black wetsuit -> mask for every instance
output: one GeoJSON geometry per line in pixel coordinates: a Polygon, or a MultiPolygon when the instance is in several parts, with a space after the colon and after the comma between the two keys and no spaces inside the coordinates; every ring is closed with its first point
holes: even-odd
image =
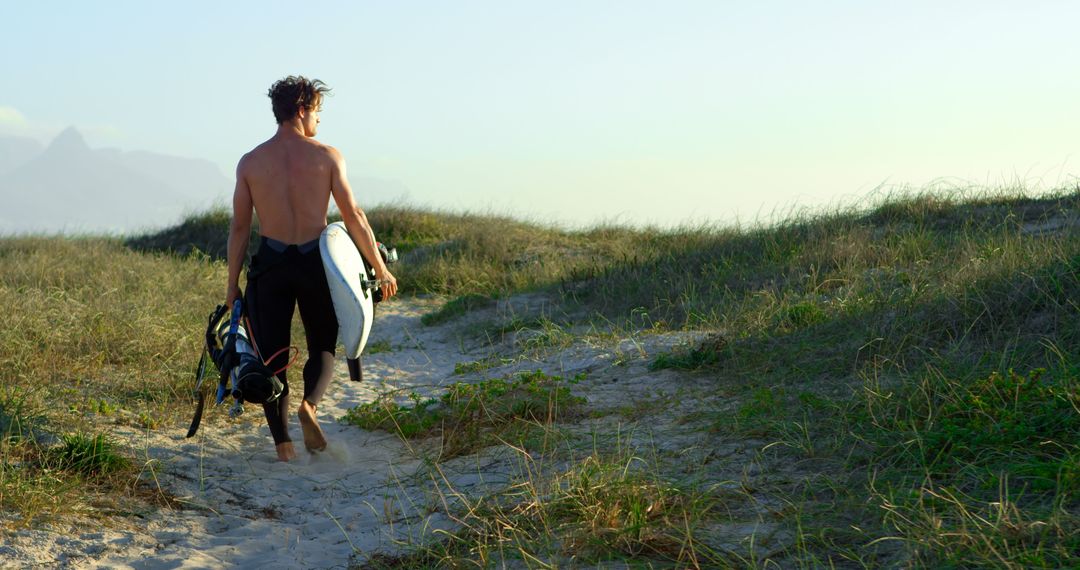
{"type": "MultiPolygon", "coordinates": [[[[303,398],[312,404],[318,404],[328,386],[331,374],[322,374],[322,351],[335,354],[338,327],[320,253],[318,239],[300,245],[291,245],[263,236],[258,251],[252,258],[248,272],[245,299],[246,309],[260,355],[265,358],[290,345],[291,324],[294,308],[298,305],[306,336],[308,359],[303,371],[304,383],[303,398]]],[[[285,386],[283,394],[276,402],[264,405],[265,414],[275,444],[291,441],[287,431],[288,398],[289,390],[286,371],[277,374],[285,386]]],[[[287,365],[290,351],[284,351],[267,364],[274,371],[287,365]]]]}

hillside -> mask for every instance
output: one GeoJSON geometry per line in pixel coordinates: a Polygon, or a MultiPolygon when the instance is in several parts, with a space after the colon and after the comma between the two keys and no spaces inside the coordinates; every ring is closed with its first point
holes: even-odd
{"type": "Polygon", "coordinates": [[[836,211],[758,228],[693,227],[672,230],[614,227],[569,231],[498,217],[394,207],[369,211],[377,236],[403,253],[395,270],[406,296],[381,307],[365,359],[365,383],[338,383],[324,413],[334,416],[337,450],[285,469],[267,465],[270,446],[258,413],[232,421],[215,412],[197,442],[179,440],[190,414],[191,375],[206,314],[222,296],[228,214],[215,211],[131,240],[22,238],[0,240],[0,291],[14,314],[0,326],[0,426],[4,431],[0,507],[11,554],[28,563],[66,552],[79,560],[128,565],[139,549],[154,548],[167,560],[203,555],[208,565],[259,539],[274,557],[365,567],[452,567],[480,559],[488,565],[627,565],[693,567],[1070,567],[1080,564],[1080,252],[1080,191],[1066,190],[1038,199],[1015,192],[901,195],[867,210],[836,211]],[[132,545],[97,549],[90,520],[132,545]],[[312,524],[324,530],[283,551],[275,541],[312,524]],[[222,535],[248,537],[223,544],[204,529],[216,511],[225,512],[222,535]],[[313,481],[315,492],[294,492],[287,481],[313,481]],[[67,528],[84,533],[66,546],[58,539],[67,528]],[[300,506],[315,501],[326,515],[300,506]]]}

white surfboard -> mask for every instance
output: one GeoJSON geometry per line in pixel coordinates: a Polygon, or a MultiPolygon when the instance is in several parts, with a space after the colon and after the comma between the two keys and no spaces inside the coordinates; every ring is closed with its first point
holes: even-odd
{"type": "Polygon", "coordinates": [[[374,311],[372,294],[374,290],[362,282],[374,280],[373,271],[364,259],[347,232],[344,223],[336,222],[328,225],[321,235],[319,243],[327,280],[339,326],[339,339],[344,347],[347,359],[354,360],[359,358],[368,340],[374,311]]]}

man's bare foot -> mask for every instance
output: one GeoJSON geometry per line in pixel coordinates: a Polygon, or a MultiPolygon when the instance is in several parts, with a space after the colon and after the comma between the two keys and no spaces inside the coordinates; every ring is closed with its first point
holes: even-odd
{"type": "Polygon", "coordinates": [[[284,443],[277,444],[276,447],[278,457],[278,461],[287,462],[295,458],[296,454],[292,442],[282,442],[284,443]]]}
{"type": "Polygon", "coordinates": [[[298,414],[300,423],[304,437],[304,443],[307,450],[313,452],[326,450],[327,442],[325,436],[318,423],[316,416],[316,406],[303,399],[299,405],[298,414]]]}

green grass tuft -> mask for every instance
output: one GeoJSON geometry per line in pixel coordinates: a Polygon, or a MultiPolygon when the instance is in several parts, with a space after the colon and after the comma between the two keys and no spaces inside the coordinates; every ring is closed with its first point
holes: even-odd
{"type": "Polygon", "coordinates": [[[389,340],[381,340],[374,342],[368,343],[365,349],[365,353],[370,355],[383,353],[392,352],[394,349],[389,340]]]}
{"type": "Polygon", "coordinates": [[[90,435],[79,433],[62,436],[60,447],[51,450],[51,459],[58,468],[91,477],[96,476],[105,476],[130,467],[130,461],[118,453],[114,443],[104,434],[90,435]]]}
{"type": "Polygon", "coordinates": [[[44,417],[32,409],[29,401],[25,396],[13,393],[0,395],[0,440],[13,443],[29,439],[34,439],[34,432],[43,428],[45,421],[44,417]]]}
{"type": "Polygon", "coordinates": [[[494,300],[489,296],[477,294],[467,294],[451,300],[435,311],[422,316],[421,321],[424,325],[431,326],[441,324],[477,309],[488,307],[494,304],[494,300]]]}
{"type": "Polygon", "coordinates": [[[414,392],[407,395],[411,405],[397,404],[389,393],[372,402],[355,407],[347,412],[342,421],[369,430],[378,429],[395,433],[407,439],[437,434],[442,440],[444,458],[467,454],[506,438],[526,439],[529,424],[548,424],[576,416],[585,400],[571,394],[568,384],[579,382],[583,377],[576,377],[568,381],[536,371],[531,373],[523,373],[512,379],[502,378],[489,379],[475,384],[455,383],[447,387],[446,392],[438,398],[426,398],[414,392]]]}
{"type": "Polygon", "coordinates": [[[735,497],[668,479],[649,469],[649,461],[629,453],[625,445],[618,443],[606,451],[595,450],[559,469],[547,470],[523,457],[525,478],[489,495],[476,497],[454,496],[463,503],[451,513],[461,522],[459,530],[441,534],[444,538],[439,542],[415,544],[397,556],[377,554],[350,567],[397,568],[451,568],[475,565],[482,567],[504,566],[525,560],[542,562],[545,567],[605,566],[614,562],[620,567],[746,567],[746,560],[706,543],[704,530],[721,516],[721,505],[739,502],[735,497]]]}
{"type": "Polygon", "coordinates": [[[724,344],[723,336],[714,336],[696,345],[684,350],[668,353],[660,353],[649,365],[650,370],[676,369],[683,370],[695,370],[716,364],[720,361],[720,353],[724,344]]]}

